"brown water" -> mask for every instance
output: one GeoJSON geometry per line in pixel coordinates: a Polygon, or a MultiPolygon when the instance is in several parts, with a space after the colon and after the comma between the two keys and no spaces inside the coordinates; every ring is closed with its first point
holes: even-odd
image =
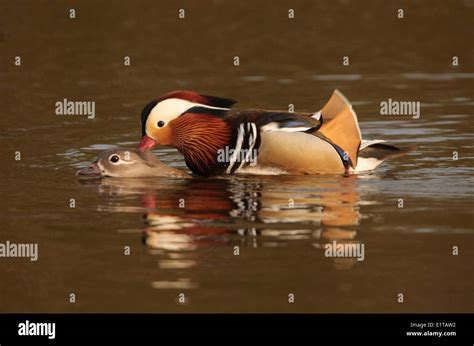
{"type": "MultiPolygon", "coordinates": [[[[0,258],[0,312],[186,312],[242,311],[261,312],[473,312],[474,308],[473,151],[474,69],[473,31],[474,5],[473,1],[387,2],[369,1],[259,1],[237,2],[213,1],[184,2],[108,2],[0,1],[1,88],[2,197],[0,241],[39,243],[39,260],[0,258]],[[286,109],[291,102],[297,111],[317,111],[337,87],[353,102],[364,137],[385,139],[400,145],[417,145],[419,149],[405,157],[388,162],[374,172],[355,176],[243,176],[185,181],[161,179],[106,180],[84,183],[76,181],[73,173],[109,147],[135,147],[139,139],[139,114],[146,101],[174,89],[188,89],[240,100],[237,109],[253,108],[286,109]],[[56,115],[54,103],[63,99],[96,101],[96,118],[56,115]],[[421,101],[421,118],[379,115],[381,100],[421,101]],[[334,241],[365,244],[365,260],[325,257],[324,244],[334,241]],[[23,59],[20,68],[12,64],[17,54],[23,59]],[[178,8],[186,9],[186,19],[178,19],[178,8]],[[131,56],[131,67],[123,66],[123,56],[131,56]],[[67,18],[71,7],[76,9],[76,20],[67,18]],[[405,19],[395,18],[399,7],[404,9],[405,19]],[[344,55],[350,56],[350,66],[341,66],[344,55]],[[288,19],[288,8],[295,9],[295,19],[288,19]],[[76,293],[76,304],[69,303],[69,293],[76,293]],[[451,66],[454,55],[459,57],[460,66],[451,66]],[[240,66],[233,66],[233,56],[240,56],[240,66]],[[179,294],[185,293],[186,304],[179,304],[179,294]],[[459,256],[452,256],[453,246],[459,246],[459,256]],[[398,293],[404,293],[404,303],[397,303],[398,293]],[[21,151],[21,161],[15,161],[15,151],[21,151]],[[295,303],[288,303],[288,294],[295,295],[295,303]],[[130,246],[130,256],[123,255],[125,246],[130,246]],[[76,199],[76,208],[70,208],[70,198],[76,199]],[[182,198],[186,208],[178,207],[182,198]],[[397,207],[401,198],[405,208],[397,207]],[[453,160],[455,150],[460,159],[453,160]]],[[[185,169],[181,156],[173,149],[159,148],[155,153],[168,164],[185,169]]]]}

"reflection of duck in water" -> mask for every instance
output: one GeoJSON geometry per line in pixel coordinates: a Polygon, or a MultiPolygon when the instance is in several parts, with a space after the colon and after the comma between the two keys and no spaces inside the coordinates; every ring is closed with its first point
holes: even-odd
{"type": "MultiPolygon", "coordinates": [[[[259,177],[244,177],[202,179],[158,179],[153,178],[133,179],[104,179],[97,181],[99,193],[107,197],[107,203],[98,207],[102,211],[143,213],[145,225],[142,229],[143,241],[153,251],[159,251],[164,256],[176,256],[181,253],[186,257],[193,257],[194,251],[212,246],[249,246],[253,247],[284,246],[290,243],[311,245],[319,249],[324,255],[324,245],[333,241],[342,242],[356,242],[356,229],[361,216],[358,210],[359,196],[357,189],[357,176],[340,177],[336,179],[319,176],[285,176],[259,177]]],[[[356,261],[338,258],[334,262],[340,267],[351,267],[356,261]]]]}
{"type": "MultiPolygon", "coordinates": [[[[151,248],[175,251],[187,251],[217,245],[252,247],[285,246],[292,242],[302,244],[309,242],[324,255],[327,244],[358,244],[356,228],[361,218],[358,208],[359,199],[356,175],[340,179],[339,184],[323,182],[311,189],[297,193],[292,188],[282,189],[286,182],[294,187],[298,182],[291,183],[288,176],[282,181],[273,177],[268,181],[261,181],[242,179],[217,179],[186,182],[186,190],[163,199],[161,195],[153,195],[152,200],[148,199],[145,205],[151,207],[145,218],[147,225],[144,229],[144,240],[151,248]],[[187,202],[185,208],[175,212],[180,200],[187,202]]],[[[357,263],[357,257],[344,258],[330,258],[338,269],[349,269],[357,263]]]]}
{"type": "Polygon", "coordinates": [[[148,211],[143,215],[145,224],[143,231],[145,241],[151,248],[191,250],[200,247],[229,242],[230,230],[228,226],[229,220],[229,211],[235,207],[229,197],[228,182],[223,179],[216,179],[214,180],[195,180],[187,181],[185,189],[171,190],[166,194],[155,193],[142,196],[142,205],[148,211]]]}

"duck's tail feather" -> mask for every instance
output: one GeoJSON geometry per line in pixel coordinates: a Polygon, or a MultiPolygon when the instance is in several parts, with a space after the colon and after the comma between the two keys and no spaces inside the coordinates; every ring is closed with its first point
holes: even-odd
{"type": "Polygon", "coordinates": [[[348,100],[336,89],[327,103],[321,110],[321,115],[323,123],[319,131],[320,132],[347,153],[352,163],[352,168],[357,167],[358,158],[358,154],[361,142],[361,133],[358,124],[357,116],[348,100]]]}
{"type": "Polygon", "coordinates": [[[410,152],[416,149],[416,146],[402,147],[398,147],[391,145],[387,144],[382,140],[378,140],[366,141],[362,141],[361,149],[359,152],[359,159],[358,163],[353,172],[360,172],[369,171],[374,169],[382,163],[383,161],[405,155],[410,152]]]}

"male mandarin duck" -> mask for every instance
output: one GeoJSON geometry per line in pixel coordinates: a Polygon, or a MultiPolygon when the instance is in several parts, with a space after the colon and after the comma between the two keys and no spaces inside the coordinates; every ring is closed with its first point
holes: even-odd
{"type": "Polygon", "coordinates": [[[339,91],[335,90],[327,103],[319,112],[311,114],[299,114],[280,111],[248,110],[230,114],[230,109],[236,101],[219,97],[203,95],[190,91],[174,91],[149,102],[144,108],[141,115],[142,138],[139,147],[142,152],[158,144],[175,147],[182,154],[189,169],[197,175],[210,176],[243,172],[255,172],[254,165],[261,170],[275,170],[282,173],[316,174],[347,173],[372,170],[386,159],[406,154],[412,148],[399,148],[383,143],[383,140],[362,140],[357,117],[351,105],[339,91]]]}

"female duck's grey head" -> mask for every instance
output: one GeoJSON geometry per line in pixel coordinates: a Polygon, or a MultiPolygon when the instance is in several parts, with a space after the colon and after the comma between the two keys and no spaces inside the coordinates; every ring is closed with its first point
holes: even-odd
{"type": "Polygon", "coordinates": [[[188,174],[178,169],[167,166],[162,163],[150,152],[141,152],[136,149],[112,149],[104,152],[88,166],[77,172],[75,176],[88,178],[111,177],[136,177],[157,176],[180,177],[189,177],[188,174]]]}

